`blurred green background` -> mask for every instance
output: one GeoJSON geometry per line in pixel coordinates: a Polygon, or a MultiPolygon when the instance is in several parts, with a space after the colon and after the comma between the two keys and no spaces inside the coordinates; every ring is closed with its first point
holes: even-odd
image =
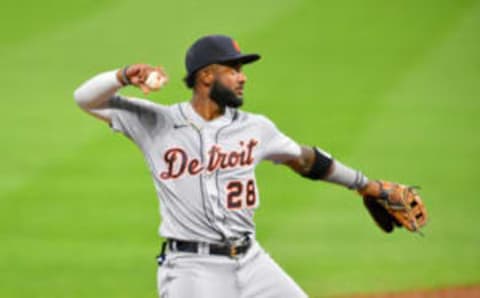
{"type": "MultiPolygon", "coordinates": [[[[319,145],[343,162],[364,171],[369,177],[422,185],[421,193],[432,217],[423,238],[400,231],[388,236],[373,225],[358,196],[337,186],[307,181],[279,166],[262,164],[257,173],[263,201],[257,214],[258,238],[275,259],[313,297],[480,283],[480,234],[476,218],[480,209],[477,185],[480,175],[480,32],[480,1],[469,0],[381,1],[255,0],[234,1],[136,1],[130,0],[42,1],[23,0],[2,3],[0,14],[1,157],[0,180],[0,297],[156,297],[155,256],[161,243],[156,234],[159,219],[157,199],[143,158],[134,145],[76,107],[72,94],[77,86],[96,73],[139,61],[164,65],[172,80],[166,89],[147,98],[168,104],[188,99],[190,95],[181,82],[185,49],[199,36],[216,32],[234,36],[244,51],[262,53],[262,61],[244,69],[248,77],[245,110],[268,115],[286,133],[301,143],[319,145]]],[[[124,94],[141,95],[137,90],[126,88],[124,94]]]]}

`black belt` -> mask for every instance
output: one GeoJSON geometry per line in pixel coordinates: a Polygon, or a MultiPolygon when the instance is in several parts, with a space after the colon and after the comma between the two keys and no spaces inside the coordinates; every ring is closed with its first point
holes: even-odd
{"type": "MultiPolygon", "coordinates": [[[[208,248],[208,254],[215,255],[227,256],[232,257],[236,257],[237,255],[246,253],[251,246],[251,242],[249,238],[247,238],[237,245],[235,244],[228,245],[206,244],[208,248]]],[[[167,239],[167,244],[170,250],[174,251],[195,253],[199,253],[199,248],[200,244],[197,242],[179,240],[171,239],[167,239]]]]}

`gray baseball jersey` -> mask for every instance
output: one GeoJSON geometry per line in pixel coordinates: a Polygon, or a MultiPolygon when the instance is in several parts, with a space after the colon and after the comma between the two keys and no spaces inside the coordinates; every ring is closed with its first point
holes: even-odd
{"type": "Polygon", "coordinates": [[[185,102],[169,106],[160,105],[148,101],[115,95],[110,100],[112,127],[115,131],[120,131],[136,143],[143,153],[150,170],[159,199],[162,221],[160,228],[161,237],[217,243],[229,238],[237,238],[248,234],[255,235],[254,212],[260,202],[260,198],[254,172],[255,166],[262,160],[281,162],[293,156],[299,156],[301,152],[300,146],[278,130],[270,120],[263,116],[227,108],[224,115],[211,121],[206,121],[196,113],[189,102],[185,102]]]}

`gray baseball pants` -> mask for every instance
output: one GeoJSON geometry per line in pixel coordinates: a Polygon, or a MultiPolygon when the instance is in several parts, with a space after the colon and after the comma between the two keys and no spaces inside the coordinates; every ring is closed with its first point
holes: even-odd
{"type": "Polygon", "coordinates": [[[161,298],[278,298],[302,298],[307,297],[306,293],[288,276],[260,246],[256,241],[252,239],[252,245],[246,254],[233,258],[222,256],[195,253],[167,251],[165,262],[158,269],[157,279],[159,296],[161,298]]]}

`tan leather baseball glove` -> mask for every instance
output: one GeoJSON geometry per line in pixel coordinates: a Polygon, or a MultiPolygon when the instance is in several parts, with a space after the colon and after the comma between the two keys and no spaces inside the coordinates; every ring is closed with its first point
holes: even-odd
{"type": "Polygon", "coordinates": [[[392,232],[395,227],[403,227],[412,232],[418,232],[421,234],[420,230],[427,222],[427,215],[425,207],[420,197],[416,191],[416,187],[407,186],[390,182],[378,180],[369,182],[366,187],[358,191],[363,197],[364,204],[378,226],[384,231],[388,233],[392,232]]]}

